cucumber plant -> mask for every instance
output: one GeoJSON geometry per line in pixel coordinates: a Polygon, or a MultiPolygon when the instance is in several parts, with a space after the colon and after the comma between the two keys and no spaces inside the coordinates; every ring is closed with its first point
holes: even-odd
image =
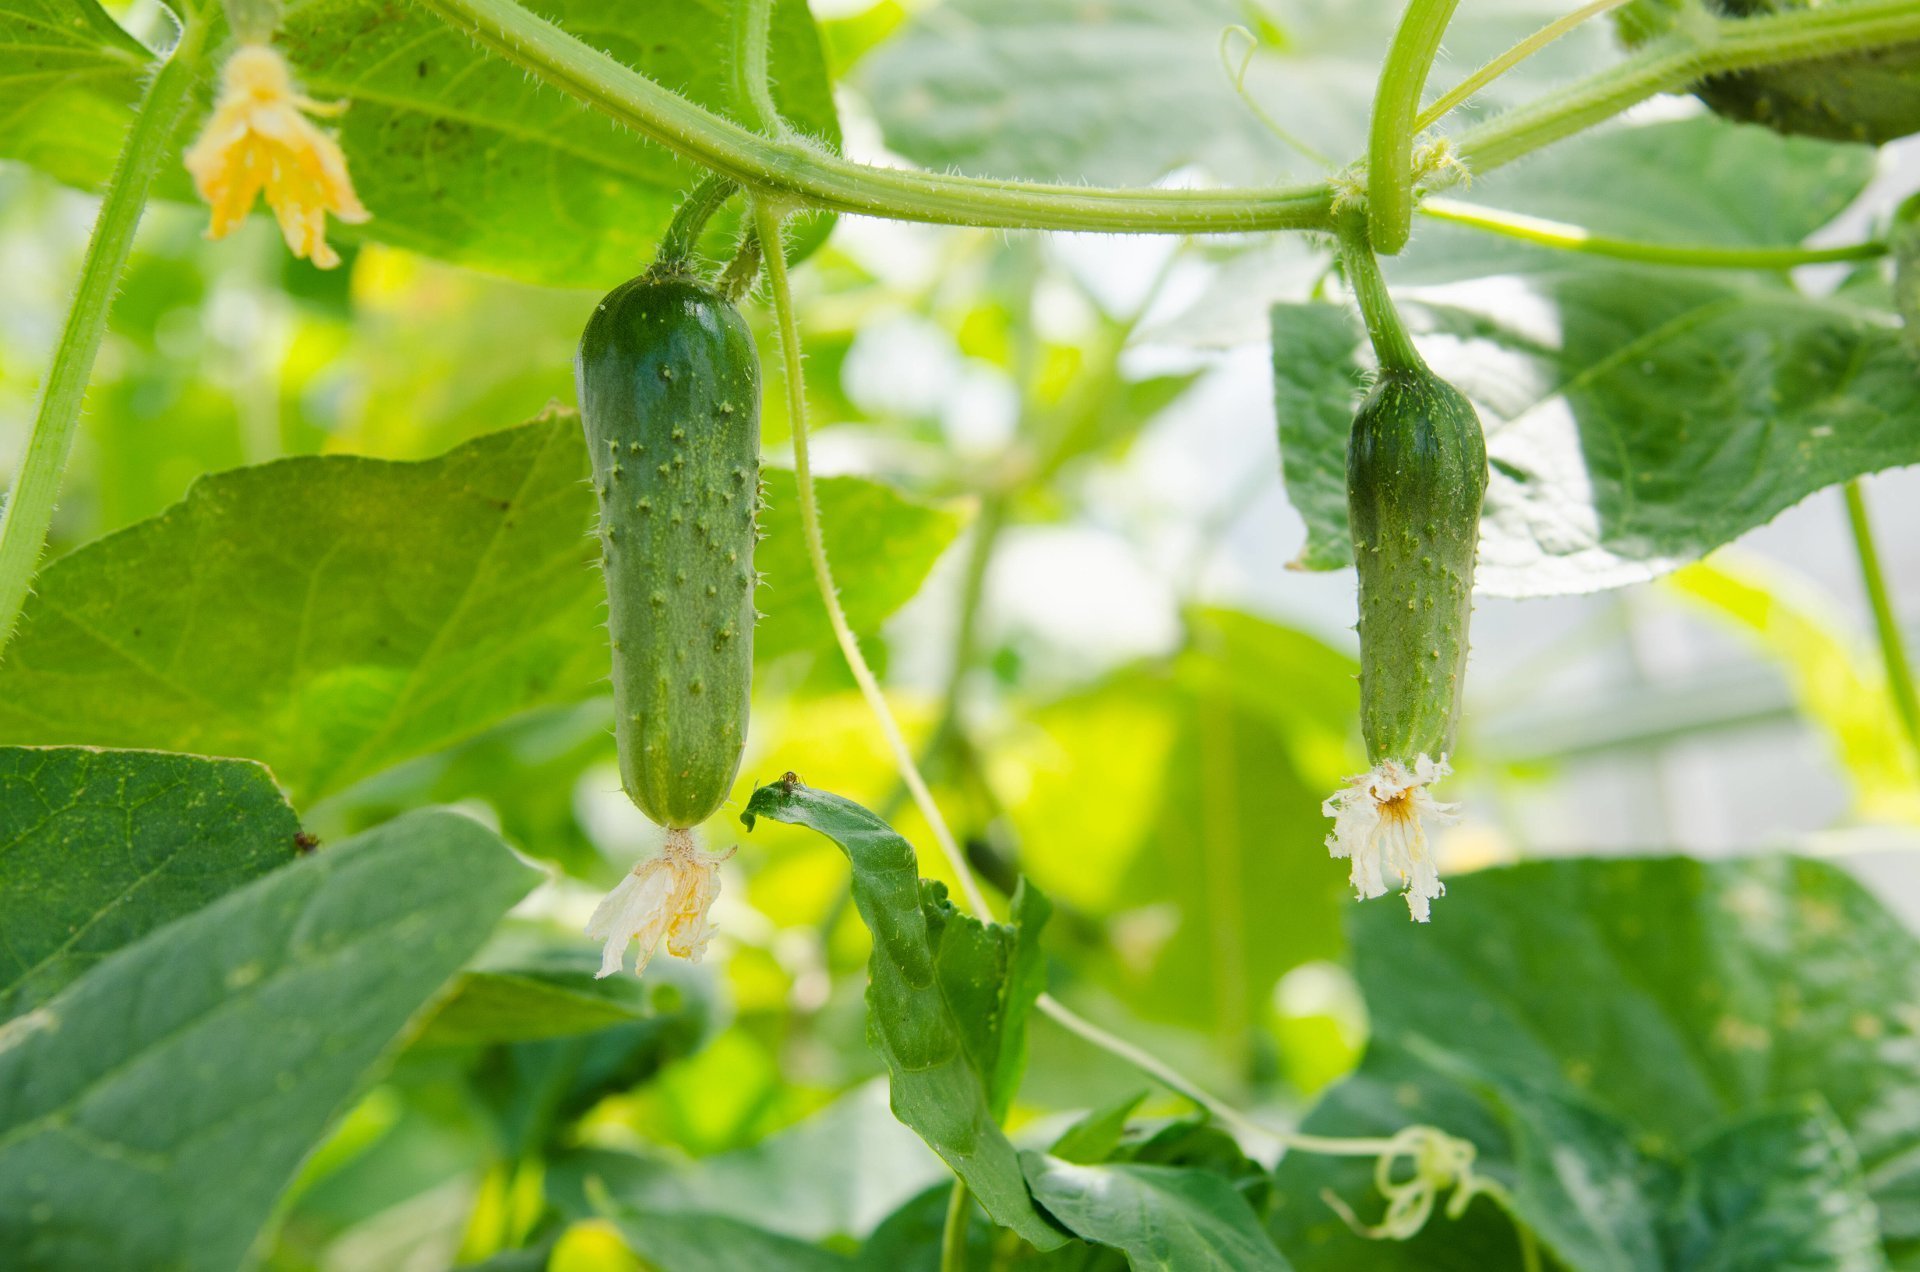
{"type": "MultiPolygon", "coordinates": [[[[1182,1269],[1901,1267],[1920,1265],[1916,943],[1861,888],[1819,862],[1541,862],[1470,872],[1448,783],[1459,762],[1482,855],[1513,848],[1489,809],[1579,748],[1502,737],[1466,714],[1468,680],[1512,682],[1470,655],[1476,588],[1557,595],[1654,578],[1839,485],[1880,652],[1869,667],[1831,616],[1720,563],[1668,583],[1796,660],[1792,682],[1879,833],[1920,825],[1920,703],[1860,476],[1920,459],[1920,213],[1862,205],[1876,144],[1920,127],[1920,4],[1905,0],[1605,0],[1515,26],[1514,8],[1431,0],[1342,8],[1334,39],[1282,5],[1222,32],[1212,7],[952,0],[836,18],[824,43],[804,0],[575,0],[534,10],[515,0],[22,0],[0,18],[1,155],[104,195],[0,529],[0,1245],[22,1268],[339,1266],[395,1261],[543,1269],[764,1267],[1182,1269]],[[1311,532],[1307,568],[1354,567],[1358,686],[1349,652],[1259,614],[1185,605],[1179,650],[1111,667],[1047,637],[993,639],[999,553],[1032,525],[1133,527],[1101,473],[1198,375],[1145,374],[1152,316],[1194,276],[1267,312],[1287,486],[1311,532]],[[1178,248],[1134,309],[1027,230],[1223,238],[1219,251],[1178,248]],[[962,391],[907,407],[858,392],[895,317],[940,343],[962,391]],[[749,728],[769,762],[830,785],[872,784],[873,755],[848,737],[878,724],[881,813],[787,772],[735,809],[760,834],[716,915],[749,728]],[[1627,50],[1526,98],[1507,73],[1606,9],[1627,50]],[[854,423],[878,477],[816,478],[809,402],[854,423]],[[765,507],[759,342],[778,349],[785,403],[765,413],[795,498],[765,507]],[[985,381],[1016,418],[992,453],[943,445],[985,381]],[[1664,93],[1697,95],[1686,118],[1597,132],[1545,164],[1499,173],[1664,93]],[[196,193],[218,244],[137,229],[148,200],[196,193]],[[951,625],[932,604],[887,627],[966,523],[951,625]],[[474,440],[475,422],[564,391],[574,339],[578,410],[474,440]],[[1247,239],[1299,233],[1315,284],[1245,268],[1247,239]],[[865,92],[888,164],[842,155],[836,102],[865,92]],[[882,245],[837,230],[836,215],[990,230],[882,245]],[[126,492],[279,446],[290,454],[136,506],[126,492]],[[1425,293],[1417,348],[1379,258],[1396,284],[1464,280],[1466,298],[1425,293]],[[918,736],[892,714],[923,667],[947,669],[918,736]],[[1505,49],[1440,94],[1428,90],[1443,50],[1505,49]],[[1122,1035],[1140,1025],[1206,1064],[1201,1084],[1122,1035]],[[276,245],[249,216],[263,198],[296,261],[278,273],[246,255],[276,245]],[[311,450],[425,450],[444,433],[440,458],[393,463],[311,450]],[[1868,237],[1807,245],[1848,206],[1868,237]],[[49,534],[88,542],[33,579],[49,534]],[[908,803],[939,867],[889,823],[908,803]],[[761,569],[782,586],[756,642],[761,569]],[[446,799],[493,818],[397,812],[446,799]],[[862,638],[884,629],[891,666],[869,665],[862,638]],[[646,846],[584,922],[597,884],[646,846]],[[501,842],[555,865],[543,884],[501,842]],[[84,397],[101,435],[75,447],[84,397]],[[85,477],[55,511],[70,455],[85,477]]],[[[6,171],[0,257],[21,262],[22,225],[63,242],[71,202],[6,171]]],[[[0,366],[40,317],[28,267],[0,366]]],[[[1662,715],[1663,735],[1735,726],[1662,715]]]]}

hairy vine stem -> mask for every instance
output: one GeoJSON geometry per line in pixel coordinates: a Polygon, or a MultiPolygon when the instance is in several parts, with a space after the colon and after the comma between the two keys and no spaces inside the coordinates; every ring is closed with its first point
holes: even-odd
{"type": "Polygon", "coordinates": [[[1589,20],[1623,5],[1628,0],[1592,0],[1588,4],[1548,24],[1489,61],[1444,94],[1418,116],[1413,125],[1415,133],[1428,128],[1513,68],[1589,20]]]}
{"type": "Polygon", "coordinates": [[[1413,371],[1423,369],[1426,365],[1408,335],[1392,300],[1369,239],[1369,222],[1356,211],[1351,211],[1342,218],[1339,230],[1341,260],[1361,313],[1380,367],[1384,371],[1413,371]]]}
{"type": "Polygon", "coordinates": [[[1367,215],[1370,238],[1376,251],[1390,255],[1398,253],[1409,239],[1414,202],[1413,144],[1421,95],[1446,28],[1459,0],[1410,0],[1381,67],[1371,116],[1367,153],[1367,215]]]}
{"type": "Polygon", "coordinates": [[[1885,242],[1871,241],[1825,247],[1790,246],[1734,247],[1700,244],[1666,244],[1616,238],[1597,234],[1580,226],[1435,197],[1421,204],[1420,212],[1429,218],[1559,250],[1651,264],[1698,268],[1778,270],[1808,265],[1876,259],[1890,251],[1885,242]]]}
{"type": "Polygon", "coordinates": [[[22,463],[0,517],[0,655],[17,624],[44,548],[94,362],[102,340],[111,304],[151,188],[178,125],[192,102],[192,89],[202,75],[208,20],[196,15],[185,22],[176,45],[150,83],[130,129],[103,198],[68,314],[46,378],[22,463]]]}
{"type": "Polygon", "coordinates": [[[1850,527],[1862,571],[1863,583],[1872,610],[1888,682],[1889,693],[1916,757],[1920,761],[1920,702],[1891,595],[1882,568],[1861,479],[1855,478],[1845,483],[1844,492],[1850,527]]]}
{"type": "MultiPolygon", "coordinates": [[[[995,918],[974,874],[925,781],[841,606],[826,553],[810,459],[800,341],[784,252],[770,249],[763,254],[781,350],[794,446],[797,497],[811,570],[840,650],[881,729],[898,770],[956,879],[971,912],[984,923],[995,918]]],[[[1069,1031],[1126,1062],[1239,1131],[1277,1143],[1286,1149],[1325,1155],[1375,1157],[1405,1150],[1400,1137],[1331,1137],[1284,1130],[1262,1122],[1212,1094],[1158,1058],[1079,1015],[1050,994],[1042,992],[1035,1006],[1069,1031]]],[[[759,199],[752,205],[755,229],[763,243],[780,243],[779,211],[759,199]]]]}
{"type": "MultiPolygon", "coordinates": [[[[1115,189],[1008,181],[881,168],[846,160],[800,138],[770,139],[703,109],[508,0],[418,0],[441,18],[541,80],[696,162],[776,200],[848,213],[948,224],[1133,233],[1210,234],[1282,229],[1330,230],[1334,196],[1331,183],[1217,190],[1115,189]]],[[[1602,121],[1657,93],[1683,88],[1707,75],[1920,39],[1920,7],[1907,0],[1867,0],[1855,4],[1703,23],[1700,31],[1665,36],[1611,68],[1457,135],[1455,152],[1469,171],[1486,171],[1602,121]]],[[[1459,178],[1444,172],[1431,180],[1436,189],[1459,178]]]]}

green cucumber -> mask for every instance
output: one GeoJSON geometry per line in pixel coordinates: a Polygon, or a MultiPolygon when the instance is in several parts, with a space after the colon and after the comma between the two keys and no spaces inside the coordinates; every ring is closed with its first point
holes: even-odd
{"type": "Polygon", "coordinates": [[[753,566],[759,500],[759,371],[754,338],[737,309],[720,295],[686,276],[649,274],[618,287],[601,301],[583,333],[576,362],[576,383],[600,510],[599,530],[607,590],[620,772],[626,793],[649,818],[670,829],[692,827],[719,810],[739,769],[748,724],[756,577],[753,566]]]}
{"type": "Polygon", "coordinates": [[[1355,417],[1348,450],[1349,516],[1359,583],[1361,725],[1371,764],[1392,760],[1411,767],[1422,754],[1438,761],[1453,751],[1466,664],[1473,576],[1488,469],[1483,431],[1475,410],[1462,394],[1417,361],[1385,367],[1355,417]]]}
{"type": "MultiPolygon", "coordinates": [[[[1920,130],[1920,42],[1908,42],[1877,49],[1804,60],[1709,77],[1694,86],[1694,92],[1717,114],[1740,121],[1760,124],[1786,134],[1881,144],[1920,130]]],[[[1639,0],[1619,10],[1615,19],[1624,44],[1631,48],[1668,34],[1685,23],[1690,6],[1700,0],[1639,0]]],[[[1741,18],[1818,8],[1821,0],[1705,0],[1705,9],[1719,16],[1741,18]]]]}

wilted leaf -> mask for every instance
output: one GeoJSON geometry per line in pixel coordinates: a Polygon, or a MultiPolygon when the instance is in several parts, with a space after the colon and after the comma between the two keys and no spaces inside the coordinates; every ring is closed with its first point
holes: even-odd
{"type": "Polygon", "coordinates": [[[168,1267],[227,1271],[239,1264],[297,1164],[397,1033],[484,939],[496,920],[538,880],[490,834],[471,819],[434,811],[402,818],[263,877],[109,957],[52,1000],[9,1024],[0,1039],[0,1245],[34,1268],[168,1267]]]}

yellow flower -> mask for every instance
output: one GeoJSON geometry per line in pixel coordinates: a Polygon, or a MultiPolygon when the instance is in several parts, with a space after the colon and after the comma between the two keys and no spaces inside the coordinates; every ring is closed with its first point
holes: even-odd
{"type": "Polygon", "coordinates": [[[725,857],[708,858],[697,851],[690,830],[669,830],[660,856],[640,862],[599,904],[585,929],[588,935],[603,942],[603,959],[597,978],[621,971],[628,942],[638,940],[635,975],[642,974],[663,937],[671,954],[698,963],[713,930],[706,914],[721,887],[717,869],[725,857]]]}
{"type": "Polygon", "coordinates": [[[222,238],[244,219],[263,189],[291,252],[326,270],[339,264],[339,257],[325,241],[326,215],[330,212],[344,222],[362,223],[370,216],[355,194],[339,144],[301,112],[323,114],[338,110],[297,94],[286,61],[270,46],[247,43],[232,54],[223,71],[221,94],[201,135],[185,155],[185,163],[201,196],[212,206],[211,238],[222,238]]]}

